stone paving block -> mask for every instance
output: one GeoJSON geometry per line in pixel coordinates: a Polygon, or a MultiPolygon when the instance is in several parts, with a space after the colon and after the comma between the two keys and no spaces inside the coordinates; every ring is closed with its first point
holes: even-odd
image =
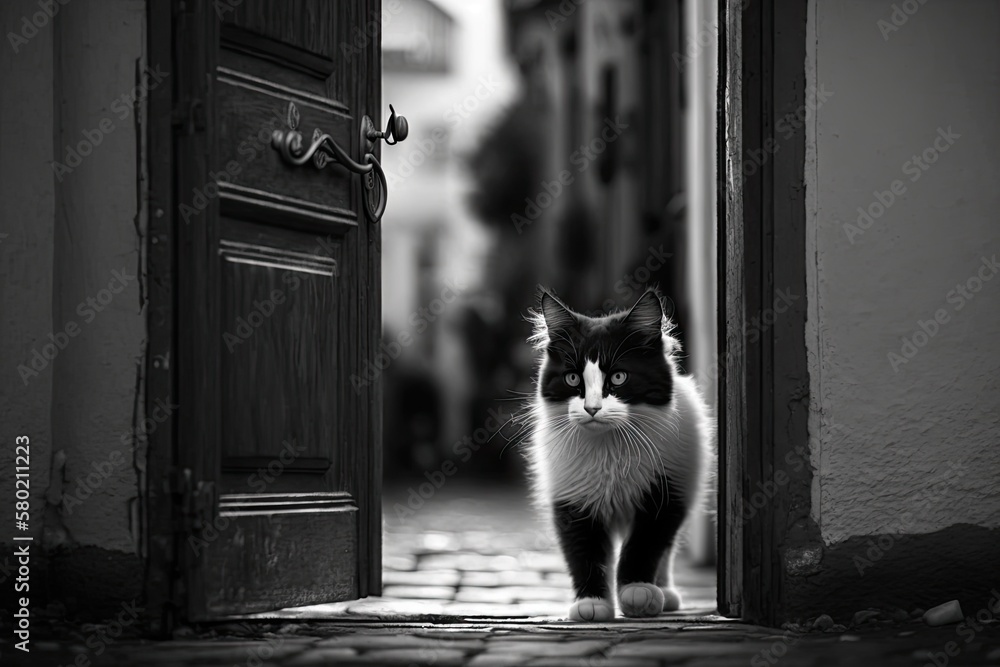
{"type": "Polygon", "coordinates": [[[489,640],[490,645],[499,644],[509,644],[513,643],[517,644],[534,643],[541,644],[564,643],[583,640],[592,641],[604,644],[609,644],[614,638],[587,638],[581,637],[575,634],[565,633],[537,633],[533,634],[523,633],[517,633],[504,636],[495,636],[489,640]]]}
{"type": "Polygon", "coordinates": [[[450,586],[413,586],[394,585],[383,587],[383,598],[421,599],[447,601],[453,599],[455,594],[455,589],[450,586]]]}
{"type": "Polygon", "coordinates": [[[515,600],[514,587],[506,587],[488,588],[480,587],[462,586],[455,595],[454,600],[460,602],[483,602],[497,604],[512,604],[515,600]]]}
{"type": "Polygon", "coordinates": [[[568,617],[568,613],[570,604],[568,602],[548,601],[529,601],[515,604],[517,615],[525,617],[545,617],[554,620],[564,620],[568,617]]]}
{"type": "Polygon", "coordinates": [[[353,663],[360,664],[389,665],[447,665],[462,666],[466,661],[466,652],[461,650],[441,648],[437,649],[383,649],[367,652],[352,660],[353,663]]]}
{"type": "Polygon", "coordinates": [[[525,665],[525,658],[521,655],[509,655],[494,653],[481,653],[471,658],[466,664],[467,667],[510,667],[525,665]]]}
{"type": "Polygon", "coordinates": [[[531,570],[509,570],[507,571],[493,571],[489,572],[473,571],[466,571],[461,573],[461,584],[471,586],[495,587],[502,586],[528,586],[540,584],[544,581],[541,573],[531,570]]]}
{"type": "Polygon", "coordinates": [[[231,664],[263,663],[286,660],[308,649],[308,645],[300,643],[282,643],[274,641],[254,640],[227,641],[215,639],[210,641],[164,642],[147,645],[136,650],[132,657],[141,658],[142,663],[171,664],[231,664]]]}
{"type": "Polygon", "coordinates": [[[443,639],[431,637],[424,637],[413,634],[399,634],[390,630],[382,632],[372,632],[340,635],[320,640],[315,646],[319,648],[336,647],[346,647],[360,651],[381,650],[388,649],[433,650],[443,648],[452,648],[466,650],[475,650],[484,648],[484,639],[443,639]]]}
{"type": "Polygon", "coordinates": [[[676,632],[670,633],[658,631],[646,631],[622,633],[617,646],[622,646],[633,643],[640,643],[646,641],[674,641],[676,636],[676,632]]]}
{"type": "Polygon", "coordinates": [[[282,663],[291,667],[338,664],[345,661],[351,660],[357,656],[357,652],[353,649],[345,647],[313,647],[282,663]]]}
{"type": "Polygon", "coordinates": [[[542,572],[566,572],[566,566],[565,561],[560,553],[554,551],[542,552],[523,552],[519,554],[518,559],[521,564],[524,568],[542,572]]]}
{"type": "Polygon", "coordinates": [[[419,559],[419,569],[451,569],[465,571],[502,571],[520,569],[521,566],[517,558],[507,555],[486,555],[474,553],[458,553],[454,554],[435,554],[423,556],[419,559]]]}
{"type": "Polygon", "coordinates": [[[366,598],[346,604],[346,613],[353,615],[393,618],[410,615],[414,616],[443,614],[448,603],[439,601],[427,600],[406,600],[375,598],[366,598]]]}
{"type": "Polygon", "coordinates": [[[411,555],[389,555],[383,554],[382,562],[384,570],[408,571],[416,569],[417,559],[411,555]]]}
{"type": "Polygon", "coordinates": [[[518,601],[555,601],[570,604],[573,599],[573,591],[569,588],[541,586],[507,586],[506,588],[518,601]]]}
{"type": "Polygon", "coordinates": [[[614,657],[604,658],[599,655],[583,657],[568,660],[560,657],[550,657],[533,659],[526,663],[528,667],[658,667],[660,661],[653,659],[631,658],[627,657],[619,658],[614,657]]]}
{"type": "Polygon", "coordinates": [[[419,539],[419,543],[413,552],[419,554],[426,553],[442,553],[458,551],[463,547],[462,540],[462,533],[429,531],[422,534],[419,539]]]}
{"type": "Polygon", "coordinates": [[[657,639],[622,643],[615,646],[613,650],[609,652],[609,656],[622,657],[640,657],[674,661],[678,659],[694,657],[701,655],[752,655],[756,652],[751,645],[724,643],[717,644],[688,642],[681,642],[673,640],[657,639]]]}
{"type": "Polygon", "coordinates": [[[515,605],[507,603],[469,602],[461,602],[457,601],[446,604],[444,608],[444,613],[448,615],[478,617],[507,618],[516,618],[521,616],[519,608],[515,605]]]}
{"type": "Polygon", "coordinates": [[[482,639],[491,639],[495,637],[494,633],[490,631],[478,631],[462,629],[453,629],[446,626],[439,626],[433,630],[423,631],[416,632],[416,636],[421,637],[439,640],[482,639]]]}
{"type": "Polygon", "coordinates": [[[458,571],[452,570],[402,571],[392,571],[388,570],[383,572],[383,586],[437,586],[454,587],[458,585],[463,576],[458,571]]]}
{"type": "Polygon", "coordinates": [[[487,653],[498,653],[508,655],[520,655],[526,658],[533,657],[574,657],[587,656],[604,651],[611,646],[611,641],[589,640],[547,641],[522,641],[513,640],[502,642],[488,642],[487,653]]]}

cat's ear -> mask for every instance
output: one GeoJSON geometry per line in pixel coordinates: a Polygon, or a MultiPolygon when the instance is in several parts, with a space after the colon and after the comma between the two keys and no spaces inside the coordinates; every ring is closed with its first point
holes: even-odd
{"type": "Polygon", "coordinates": [[[576,324],[576,320],[572,312],[549,292],[540,287],[538,297],[538,310],[531,312],[530,319],[535,327],[529,341],[536,349],[545,349],[552,338],[552,333],[560,330],[567,331],[576,324]]]}
{"type": "Polygon", "coordinates": [[[568,329],[572,327],[577,323],[574,314],[563,304],[551,294],[547,291],[543,290],[540,296],[540,308],[547,328],[551,331],[568,329]]]}
{"type": "Polygon", "coordinates": [[[641,296],[625,317],[625,321],[629,326],[646,333],[650,339],[657,339],[661,337],[664,315],[663,306],[659,296],[654,289],[648,289],[641,296]]]}

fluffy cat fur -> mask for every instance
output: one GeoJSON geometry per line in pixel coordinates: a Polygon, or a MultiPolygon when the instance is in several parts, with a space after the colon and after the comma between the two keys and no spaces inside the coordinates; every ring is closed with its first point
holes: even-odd
{"type": "Polygon", "coordinates": [[[712,428],[709,411],[692,378],[679,372],[675,358],[680,346],[664,313],[659,293],[648,289],[631,309],[594,318],[575,313],[547,291],[541,290],[539,309],[531,315],[535,330],[530,341],[541,354],[536,393],[529,410],[532,432],[527,454],[536,501],[552,518],[576,593],[569,615],[572,620],[599,621],[613,618],[615,583],[620,610],[627,617],[651,616],[680,608],[681,601],[671,578],[672,558],[681,524],[701,500],[712,455],[712,428]],[[617,568],[611,563],[620,544],[617,568]]]}

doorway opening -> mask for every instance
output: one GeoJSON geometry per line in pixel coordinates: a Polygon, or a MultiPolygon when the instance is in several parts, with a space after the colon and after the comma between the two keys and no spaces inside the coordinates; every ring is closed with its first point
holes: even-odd
{"type": "MultiPolygon", "coordinates": [[[[526,340],[532,330],[525,318],[540,285],[553,290],[580,311],[591,313],[630,308],[648,284],[660,286],[685,350],[680,360],[714,410],[717,389],[716,316],[715,128],[717,79],[716,4],[683,2],[516,2],[466,3],[459,0],[424,0],[382,6],[383,99],[409,118],[410,139],[382,156],[391,198],[382,226],[383,333],[381,347],[351,384],[380,385],[383,396],[383,595],[283,611],[281,616],[389,620],[459,618],[564,619],[574,594],[553,529],[531,506],[522,443],[528,434],[517,416],[534,390],[535,354],[526,340]]],[[[684,601],[680,611],[649,620],[711,618],[716,614],[716,491],[685,525],[674,574],[684,601]]]]}

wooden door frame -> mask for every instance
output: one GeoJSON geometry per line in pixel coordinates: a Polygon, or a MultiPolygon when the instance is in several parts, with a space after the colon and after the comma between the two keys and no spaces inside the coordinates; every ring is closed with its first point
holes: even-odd
{"type": "MultiPolygon", "coordinates": [[[[180,424],[177,415],[184,397],[179,394],[178,359],[190,359],[195,340],[183,336],[178,323],[180,312],[195,296],[182,294],[186,282],[178,269],[178,254],[185,232],[179,226],[177,210],[191,186],[207,182],[210,165],[202,165],[203,174],[185,184],[177,173],[178,138],[191,127],[207,122],[205,105],[191,104],[192,99],[208,96],[203,89],[210,83],[192,76],[195,55],[180,42],[186,34],[212,33],[211,26],[199,24],[200,8],[212,0],[146,0],[147,66],[170,73],[169,85],[153,87],[148,94],[145,158],[147,177],[148,226],[144,246],[146,256],[147,314],[147,341],[144,363],[144,384],[137,388],[136,402],[142,401],[147,415],[163,413],[162,404],[173,406],[148,434],[143,505],[142,555],[145,562],[145,619],[152,634],[165,636],[186,614],[184,534],[180,528],[186,517],[178,482],[180,424]]],[[[382,567],[370,568],[372,562],[381,563],[381,540],[367,548],[370,534],[381,534],[382,434],[382,387],[377,382],[355,400],[370,403],[359,412],[368,423],[375,451],[357,463],[357,473],[370,477],[372,483],[360,500],[375,508],[358,527],[359,570],[357,591],[360,597],[381,594],[382,567]]],[[[381,328],[381,310],[366,307],[364,295],[358,295],[358,320],[375,333],[370,340],[359,340],[359,358],[367,358],[377,346],[381,328]]],[[[372,225],[367,231],[368,246],[374,244],[374,257],[361,284],[376,294],[381,290],[381,228],[372,225]]],[[[367,114],[381,127],[381,78],[356,84],[374,104],[367,114]]],[[[381,32],[372,35],[368,48],[381,49],[381,32]]],[[[200,42],[200,48],[211,49],[217,45],[200,42]]],[[[215,11],[203,15],[214,21],[215,11]]],[[[355,197],[360,201],[360,183],[355,197]]],[[[206,150],[216,150],[210,142],[206,150]]]]}
{"type": "MultiPolygon", "coordinates": [[[[169,85],[152,87],[147,98],[146,158],[148,181],[148,226],[145,240],[147,301],[147,340],[145,360],[145,407],[148,415],[158,399],[176,409],[177,404],[175,368],[176,352],[175,255],[174,138],[173,115],[176,65],[173,61],[175,0],[147,0],[147,58],[149,65],[170,73],[169,85]]],[[[174,584],[178,566],[175,527],[176,516],[175,499],[171,489],[171,477],[177,456],[175,436],[176,414],[173,409],[166,419],[147,434],[147,461],[144,505],[145,607],[146,619],[153,634],[162,636],[170,633],[180,607],[174,584]]]]}
{"type": "MultiPolygon", "coordinates": [[[[805,125],[800,125],[754,173],[742,178],[743,164],[757,156],[774,133],[774,120],[805,104],[806,0],[797,0],[776,11],[775,0],[721,0],[719,7],[719,72],[717,140],[719,242],[718,247],[719,389],[719,554],[718,602],[720,613],[753,622],[776,623],[784,609],[782,545],[791,524],[809,513],[811,478],[809,465],[785,485],[764,510],[743,515],[752,494],[807,443],[809,383],[805,346],[806,298],[793,302],[781,318],[750,341],[744,334],[747,322],[772,304],[775,285],[796,287],[805,295],[805,125]]],[[[144,402],[148,415],[163,402],[176,407],[176,296],[174,140],[175,86],[175,82],[149,90],[145,158],[148,177],[148,226],[145,244],[147,271],[147,336],[144,402]]],[[[174,526],[179,517],[169,481],[177,458],[174,411],[148,432],[143,551],[146,562],[146,617],[154,634],[168,632],[179,608],[175,583],[178,563],[174,526]]],[[[162,28],[173,24],[178,0],[147,0],[147,65],[173,73],[174,31],[162,28]]],[[[369,594],[377,594],[380,572],[369,572],[369,594]]]]}
{"type": "Polygon", "coordinates": [[[809,380],[805,332],[807,310],[805,174],[806,122],[775,124],[806,107],[806,44],[807,0],[779,3],[775,0],[722,0],[719,7],[718,168],[718,268],[719,361],[723,369],[719,383],[719,565],[718,598],[720,614],[776,626],[787,612],[788,569],[785,565],[792,543],[810,528],[811,469],[808,463],[809,380]],[[772,324],[753,324],[774,306],[777,289],[800,295],[779,315],[771,313],[772,324]]]}

